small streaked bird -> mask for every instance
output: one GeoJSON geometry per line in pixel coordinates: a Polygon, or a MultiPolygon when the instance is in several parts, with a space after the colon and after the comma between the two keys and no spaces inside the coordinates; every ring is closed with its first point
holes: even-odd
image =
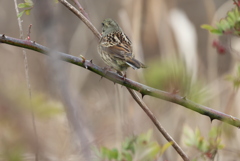
{"type": "MultiPolygon", "coordinates": [[[[132,44],[128,37],[127,37],[117,23],[111,19],[107,18],[109,19],[105,19],[102,23],[102,37],[100,40],[98,47],[98,51],[103,61],[109,66],[114,69],[120,74],[122,75],[122,72],[127,72],[126,71],[128,67],[132,67],[133,69],[146,68],[146,66],[142,63],[135,59],[133,53],[132,48],[132,44]]],[[[124,74],[126,77],[126,73],[124,74]]]]}

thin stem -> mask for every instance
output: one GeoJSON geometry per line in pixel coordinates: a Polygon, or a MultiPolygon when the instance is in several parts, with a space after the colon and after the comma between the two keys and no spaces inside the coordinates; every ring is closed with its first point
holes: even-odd
{"type": "Polygon", "coordinates": [[[87,13],[86,11],[85,13],[85,11],[81,5],[78,1],[79,0],[72,0],[78,7],[81,13],[88,19],[89,19],[89,17],[87,13]]]}
{"type": "MultiPolygon", "coordinates": [[[[29,77],[29,75],[28,61],[26,51],[23,47],[22,51],[24,59],[25,75],[28,91],[29,97],[29,101],[31,109],[31,114],[32,124],[34,132],[34,137],[36,146],[35,153],[35,161],[38,161],[38,152],[39,154],[38,140],[37,130],[36,128],[35,117],[32,106],[32,98],[31,87],[31,83],[29,77]]],[[[18,17],[17,20],[18,20],[18,24],[20,33],[20,39],[24,39],[22,25],[22,21],[20,17],[18,17]]],[[[19,14],[18,6],[17,4],[17,0],[14,0],[15,9],[17,17],[19,14]]],[[[30,34],[31,24],[29,27],[28,39],[30,40],[30,34]]]]}
{"type": "Polygon", "coordinates": [[[157,128],[162,134],[166,139],[167,141],[171,142],[173,147],[178,153],[182,158],[185,161],[189,161],[189,160],[187,156],[181,148],[175,141],[167,132],[162,126],[160,123],[153,114],[147,106],[139,97],[132,89],[128,88],[127,88],[130,93],[134,99],[144,111],[155,125],[157,128]]]}
{"type": "Polygon", "coordinates": [[[92,31],[95,36],[99,39],[101,38],[101,35],[89,20],[79,11],[73,6],[68,2],[65,0],[59,0],[59,2],[63,4],[65,6],[71,11],[85,23],[88,28],[92,31]]]}

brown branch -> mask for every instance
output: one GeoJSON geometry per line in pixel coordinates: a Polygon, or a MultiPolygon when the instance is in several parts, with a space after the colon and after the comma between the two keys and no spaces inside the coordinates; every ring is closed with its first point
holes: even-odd
{"type": "MultiPolygon", "coordinates": [[[[210,108],[203,105],[198,104],[189,100],[185,97],[180,96],[176,94],[171,93],[159,90],[134,81],[127,78],[123,78],[123,77],[114,72],[110,72],[110,71],[107,72],[102,68],[92,63],[92,61],[77,57],[67,54],[60,52],[55,52],[59,57],[61,60],[80,66],[116,83],[132,89],[141,93],[143,97],[144,96],[147,95],[164,100],[177,104],[199,113],[207,116],[212,120],[216,119],[224,122],[234,126],[240,128],[240,119],[237,118],[232,116],[210,108]]],[[[24,40],[19,39],[10,37],[0,34],[0,43],[3,43],[24,48],[39,52],[50,56],[54,56],[48,54],[53,51],[46,47],[36,43],[34,41],[24,40]]]]}
{"type": "Polygon", "coordinates": [[[89,29],[93,32],[95,36],[99,39],[101,38],[101,35],[89,20],[79,11],[73,6],[68,2],[65,0],[59,0],[59,2],[63,4],[65,6],[71,11],[86,24],[89,29]]]}
{"type": "MultiPolygon", "coordinates": [[[[79,14],[79,12],[76,12],[74,7],[65,0],[60,0],[60,2],[68,8],[80,18],[89,28],[98,38],[99,40],[101,37],[101,35],[87,18],[86,20],[84,16],[83,18],[83,14],[79,14]]],[[[139,99],[137,94],[131,89],[127,87],[127,88],[132,96],[139,105],[147,114],[153,122],[157,127],[161,127],[158,120],[156,119],[152,113],[148,113],[149,111],[152,112],[149,109],[141,99],[139,99]],[[150,114],[152,115],[149,115],[150,114]]],[[[187,161],[189,160],[187,156],[184,152],[180,147],[166,131],[162,128],[159,130],[167,140],[172,142],[173,144],[174,149],[176,150],[183,159],[183,160],[187,161]],[[161,130],[162,129],[164,130],[161,130]]],[[[81,9],[82,8],[80,4],[79,3],[81,9]]],[[[76,0],[75,0],[75,1],[79,2],[76,0]]],[[[85,11],[84,12],[85,14],[85,11]]]]}
{"type": "Polygon", "coordinates": [[[89,19],[89,17],[87,13],[86,11],[85,13],[85,11],[81,5],[78,1],[79,0],[72,0],[78,7],[81,13],[88,19],[89,19]]]}
{"type": "MultiPolygon", "coordinates": [[[[131,80],[127,78],[124,78],[116,73],[112,72],[107,72],[103,69],[96,65],[92,63],[93,62],[85,59],[86,58],[81,58],[70,55],[60,52],[55,52],[55,54],[49,54],[52,51],[46,47],[38,44],[33,41],[25,40],[18,39],[5,36],[0,34],[0,43],[4,43],[36,51],[56,58],[54,55],[57,54],[57,57],[62,60],[82,67],[93,72],[114,82],[122,85],[127,87],[131,92],[131,89],[141,92],[142,96],[147,95],[162,99],[171,102],[178,104],[197,112],[204,115],[208,116],[211,120],[216,119],[227,123],[240,128],[240,120],[230,115],[225,114],[215,110],[199,104],[193,102],[184,97],[156,89],[150,87],[131,80]]],[[[135,99],[143,109],[144,111],[149,108],[146,106],[143,107],[144,103],[139,99],[135,99]]],[[[158,120],[154,117],[150,117],[156,126],[159,124],[158,120]]],[[[138,97],[135,93],[133,97],[138,97]]],[[[183,156],[184,152],[179,155],[183,156]]],[[[172,137],[169,136],[169,138],[166,138],[167,140],[172,137]]],[[[181,148],[176,150],[178,152],[181,148]]],[[[178,146],[172,146],[175,148],[178,146]]]]}
{"type": "Polygon", "coordinates": [[[155,125],[157,128],[162,134],[166,139],[167,141],[172,142],[172,145],[174,148],[182,158],[185,161],[189,161],[188,157],[187,156],[181,148],[175,141],[167,132],[162,126],[160,123],[153,114],[147,106],[139,97],[132,89],[128,88],[127,88],[130,93],[134,99],[140,106],[149,117],[155,125]]]}

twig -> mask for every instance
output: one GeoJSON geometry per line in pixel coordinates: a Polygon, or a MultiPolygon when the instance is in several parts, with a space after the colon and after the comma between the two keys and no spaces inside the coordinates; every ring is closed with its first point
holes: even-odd
{"type": "Polygon", "coordinates": [[[174,148],[182,158],[185,161],[189,161],[189,160],[187,156],[181,148],[167,132],[162,126],[160,123],[149,109],[147,106],[139,97],[132,89],[128,88],[127,88],[130,93],[134,99],[134,100],[138,101],[137,102],[140,106],[145,112],[149,117],[155,125],[157,128],[162,134],[166,139],[167,141],[172,142],[172,145],[174,148]]]}
{"type": "Polygon", "coordinates": [[[85,13],[85,11],[81,5],[78,1],[79,0],[72,0],[78,7],[81,13],[88,19],[89,19],[89,17],[87,13],[86,11],[85,13]]]}
{"type": "Polygon", "coordinates": [[[59,0],[59,2],[63,4],[65,6],[71,11],[85,23],[89,29],[93,32],[95,36],[99,39],[101,38],[101,35],[89,20],[79,11],[73,6],[68,2],[65,0],[59,0]]]}
{"type": "MultiPolygon", "coordinates": [[[[211,120],[216,119],[230,124],[237,127],[240,127],[240,120],[234,117],[220,112],[199,104],[197,104],[185,98],[178,95],[166,92],[156,89],[147,86],[131,80],[127,78],[122,79],[124,78],[123,77],[113,72],[107,72],[103,69],[98,66],[93,64],[91,60],[87,60],[84,58],[80,58],[60,52],[56,52],[54,53],[58,55],[58,58],[62,60],[82,67],[93,72],[114,82],[122,85],[127,87],[129,91],[130,90],[132,89],[139,92],[143,95],[147,95],[151,96],[172,102],[183,106],[207,116],[209,116],[211,120]]],[[[0,34],[0,43],[4,43],[25,48],[32,50],[51,56],[53,56],[52,54],[48,54],[53,51],[51,51],[47,48],[34,42],[35,41],[22,40],[14,38],[11,38],[0,34]]],[[[155,124],[155,126],[158,121],[155,119],[150,117],[154,123],[155,124]]],[[[138,102],[138,104],[140,99],[134,99],[138,102]]],[[[182,152],[180,155],[184,154],[184,152],[182,152]]],[[[179,152],[180,148],[176,151],[179,152]]],[[[134,97],[136,97],[136,94],[134,94],[134,97]]],[[[144,104],[141,100],[140,102],[144,104]]],[[[142,107],[140,103],[139,105],[142,107]]],[[[167,140],[170,138],[166,138],[167,140]]]]}
{"type": "MultiPolygon", "coordinates": [[[[32,107],[32,100],[31,87],[31,83],[29,77],[28,62],[27,55],[25,49],[22,49],[24,59],[25,71],[25,76],[28,90],[29,98],[30,107],[32,107]]],[[[37,130],[35,122],[35,116],[32,108],[31,110],[31,114],[32,124],[34,132],[34,140],[36,145],[35,154],[35,161],[38,161],[39,150],[37,130]]],[[[20,33],[20,39],[24,39],[23,35],[22,22],[21,18],[19,17],[16,19],[18,20],[18,24],[20,33]]],[[[14,0],[14,3],[17,16],[19,15],[18,5],[17,4],[17,0],[14,0]]],[[[31,26],[30,24],[29,29],[28,38],[26,39],[30,40],[30,34],[31,26]]]]}
{"type": "MultiPolygon", "coordinates": [[[[189,100],[185,97],[182,97],[176,94],[171,93],[159,90],[134,81],[127,78],[123,79],[122,76],[121,76],[114,72],[107,72],[102,68],[92,63],[92,61],[77,57],[71,55],[56,51],[55,54],[57,54],[59,59],[82,67],[99,75],[114,82],[139,92],[144,96],[147,95],[164,100],[174,103],[178,104],[189,109],[197,112],[203,115],[207,116],[212,120],[216,119],[224,122],[234,126],[240,128],[240,119],[237,118],[232,116],[210,108],[200,104],[198,104],[189,100]]],[[[0,43],[3,43],[24,48],[39,52],[43,54],[51,56],[48,52],[53,52],[48,48],[46,47],[36,43],[33,41],[23,40],[15,38],[10,37],[0,34],[0,43]]]]}
{"type": "Polygon", "coordinates": [[[31,38],[30,33],[31,35],[31,30],[32,24],[30,24],[29,27],[27,36],[27,40],[30,40],[31,38]]]}

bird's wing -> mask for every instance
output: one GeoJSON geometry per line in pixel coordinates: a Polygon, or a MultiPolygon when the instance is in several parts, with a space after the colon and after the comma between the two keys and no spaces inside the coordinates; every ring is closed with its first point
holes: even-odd
{"type": "Polygon", "coordinates": [[[100,42],[102,47],[105,47],[105,51],[106,49],[113,57],[118,58],[124,60],[127,58],[125,57],[132,58],[134,57],[132,53],[132,47],[131,42],[126,35],[120,32],[118,33],[110,34],[102,38],[100,42]]]}

